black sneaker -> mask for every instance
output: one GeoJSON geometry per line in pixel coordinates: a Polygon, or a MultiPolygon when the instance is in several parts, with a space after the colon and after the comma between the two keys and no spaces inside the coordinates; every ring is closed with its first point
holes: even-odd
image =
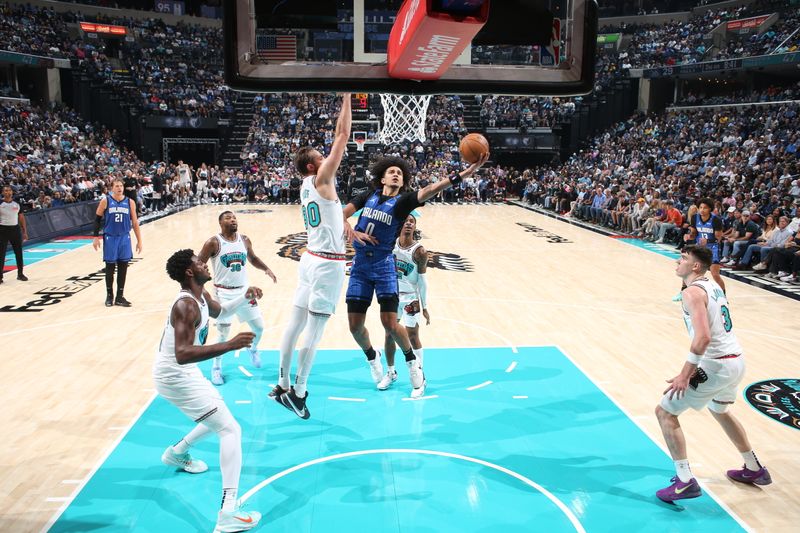
{"type": "Polygon", "coordinates": [[[20,281],[28,281],[28,279],[24,274],[20,273],[17,275],[17,279],[20,281]]]}
{"type": "Polygon", "coordinates": [[[128,301],[122,296],[117,296],[114,302],[114,305],[117,306],[127,307],[131,307],[132,304],[128,301]]]}
{"type": "Polygon", "coordinates": [[[112,307],[113,305],[114,304],[112,295],[108,294],[106,299],[105,302],[105,306],[108,307],[112,307]]]}
{"type": "Polygon", "coordinates": [[[302,419],[306,420],[306,419],[310,418],[310,413],[306,405],[306,401],[308,397],[308,392],[303,398],[299,398],[296,394],[293,386],[289,391],[277,397],[277,401],[282,405],[302,419]]]}
{"type": "Polygon", "coordinates": [[[280,386],[281,385],[276,385],[268,394],[269,397],[273,398],[277,401],[280,396],[284,394],[288,391],[280,386]]]}

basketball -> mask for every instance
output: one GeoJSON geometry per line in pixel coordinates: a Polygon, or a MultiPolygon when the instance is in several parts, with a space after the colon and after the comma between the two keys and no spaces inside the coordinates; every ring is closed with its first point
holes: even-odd
{"type": "Polygon", "coordinates": [[[477,162],[482,155],[489,152],[489,144],[485,137],[477,133],[470,133],[461,139],[459,146],[459,150],[464,160],[471,164],[477,162]]]}

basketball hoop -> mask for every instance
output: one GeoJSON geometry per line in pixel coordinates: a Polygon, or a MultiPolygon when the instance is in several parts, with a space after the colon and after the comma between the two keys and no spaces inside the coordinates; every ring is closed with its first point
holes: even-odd
{"type": "Polygon", "coordinates": [[[363,152],[364,150],[365,143],[365,139],[357,139],[355,141],[358,153],[359,152],[363,152]]]}
{"type": "Polygon", "coordinates": [[[425,141],[425,122],[431,95],[403,95],[387,93],[381,93],[380,97],[384,112],[384,124],[382,129],[379,133],[379,139],[381,143],[386,144],[398,143],[404,140],[415,141],[413,140],[425,141]]]}

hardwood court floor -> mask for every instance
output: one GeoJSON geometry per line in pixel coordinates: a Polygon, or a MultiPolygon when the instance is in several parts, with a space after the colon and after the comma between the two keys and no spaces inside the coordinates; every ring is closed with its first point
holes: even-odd
{"type": "MultiPolygon", "coordinates": [[[[451,269],[429,269],[431,326],[421,328],[421,338],[427,347],[558,346],[647,433],[662,442],[653,413],[666,379],[678,373],[689,344],[678,304],[671,302],[679,287],[672,260],[513,206],[475,206],[433,206],[421,208],[418,224],[428,251],[461,256],[437,255],[438,263],[451,269]],[[545,230],[533,232],[521,222],[545,230]]],[[[32,281],[18,284],[10,275],[0,289],[0,306],[23,307],[23,311],[0,313],[3,385],[0,398],[7,414],[0,480],[0,530],[39,531],[71,497],[154,395],[149,372],[166,313],[178,286],[164,274],[165,259],[178,248],[191,247],[198,251],[205,239],[217,231],[220,207],[205,205],[143,226],[144,252],[129,270],[126,295],[135,307],[105,309],[103,276],[91,276],[102,268],[100,254],[87,245],[25,269],[32,281]]],[[[795,431],[764,417],[739,400],[733,409],[747,428],[759,457],[769,466],[774,484],[763,489],[734,485],[723,477],[726,469],[739,466],[741,458],[707,413],[688,413],[682,418],[694,471],[708,489],[756,531],[791,531],[800,521],[800,445],[795,431]]],[[[726,278],[735,330],[746,351],[748,368],[743,384],[770,378],[797,377],[796,348],[800,339],[794,318],[799,303],[726,278]]],[[[263,309],[267,328],[261,349],[276,349],[296,283],[297,262],[285,257],[303,228],[298,206],[233,206],[241,229],[279,278],[276,285],[258,271],[250,270],[251,283],[264,287],[263,309]]],[[[353,358],[361,358],[348,332],[343,303],[328,325],[321,349],[353,349],[353,358]]],[[[383,341],[374,308],[367,323],[377,346],[383,341]]]]}

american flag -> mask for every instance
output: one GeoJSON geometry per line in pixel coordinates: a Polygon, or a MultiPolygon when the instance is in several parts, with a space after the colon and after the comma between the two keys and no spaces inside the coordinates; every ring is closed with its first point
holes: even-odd
{"type": "Polygon", "coordinates": [[[264,60],[270,60],[293,61],[297,59],[297,44],[295,35],[258,35],[256,38],[256,51],[258,56],[264,60]]]}

